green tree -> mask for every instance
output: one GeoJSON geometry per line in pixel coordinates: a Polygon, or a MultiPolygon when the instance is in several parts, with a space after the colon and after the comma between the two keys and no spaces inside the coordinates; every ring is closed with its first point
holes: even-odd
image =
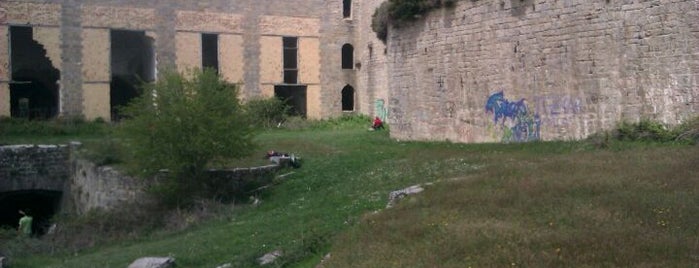
{"type": "Polygon", "coordinates": [[[236,86],[225,82],[212,70],[194,70],[185,75],[169,72],[164,73],[156,83],[145,84],[142,94],[123,109],[126,119],[122,121],[119,132],[132,156],[124,161],[134,171],[146,178],[156,178],[152,188],[165,203],[173,205],[182,205],[198,197],[206,195],[207,175],[205,171],[208,165],[214,161],[249,156],[254,148],[253,140],[255,132],[238,99],[236,86]],[[168,172],[161,172],[164,168],[168,172]]]}

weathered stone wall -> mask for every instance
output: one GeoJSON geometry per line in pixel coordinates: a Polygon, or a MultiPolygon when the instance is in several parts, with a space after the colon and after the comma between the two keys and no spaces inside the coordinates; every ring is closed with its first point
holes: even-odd
{"type": "Polygon", "coordinates": [[[699,113],[699,3],[693,0],[614,1],[590,0],[482,0],[478,1],[459,1],[455,8],[435,11],[409,26],[389,29],[390,112],[391,133],[394,138],[421,140],[448,140],[462,142],[476,142],[577,139],[612,127],[621,120],[655,119],[672,125],[699,113]]]}
{"type": "MultiPolygon", "coordinates": [[[[66,189],[68,193],[64,199],[64,208],[79,214],[83,214],[94,209],[110,209],[123,204],[132,203],[152,202],[151,198],[145,191],[149,184],[148,180],[141,179],[128,176],[108,166],[98,166],[86,160],[74,159],[69,184],[66,189]]],[[[210,170],[209,174],[213,178],[207,186],[213,196],[225,197],[241,196],[251,189],[270,183],[275,172],[282,168],[278,165],[271,165],[261,167],[229,169],[225,170],[210,170]]]]}
{"type": "Polygon", "coordinates": [[[111,167],[105,166],[98,166],[91,162],[80,159],[75,159],[72,164],[70,180],[68,186],[65,190],[63,210],[83,214],[90,210],[99,208],[104,209],[108,209],[122,204],[134,202],[146,202],[149,200],[144,191],[145,185],[144,180],[140,180],[123,174],[118,172],[111,167]]]}
{"type": "Polygon", "coordinates": [[[62,191],[70,175],[70,167],[69,163],[70,149],[67,145],[11,145],[7,146],[0,146],[0,191],[15,191],[31,189],[55,191],[62,191]]]}
{"type": "Polygon", "coordinates": [[[358,1],[356,11],[353,15],[353,20],[355,24],[355,56],[358,63],[356,85],[353,85],[357,91],[357,110],[365,114],[378,116],[385,120],[387,120],[389,91],[387,61],[387,48],[383,41],[378,39],[371,27],[372,16],[376,9],[386,0],[365,0],[363,1],[358,1]]]}

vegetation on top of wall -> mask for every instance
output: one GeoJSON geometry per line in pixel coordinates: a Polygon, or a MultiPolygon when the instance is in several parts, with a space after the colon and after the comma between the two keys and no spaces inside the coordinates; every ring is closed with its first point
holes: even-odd
{"type": "Polygon", "coordinates": [[[60,118],[49,120],[31,120],[24,118],[18,118],[0,117],[0,137],[4,138],[18,136],[63,136],[86,135],[103,135],[107,130],[107,124],[101,118],[93,121],[87,121],[80,117],[68,118],[60,118]]]}
{"type": "Polygon", "coordinates": [[[453,7],[458,0],[388,0],[380,5],[375,11],[372,17],[371,27],[379,39],[385,42],[388,34],[388,25],[391,24],[399,26],[403,23],[415,20],[433,9],[444,7],[453,7]]]}
{"type": "Polygon", "coordinates": [[[87,121],[79,117],[63,118],[59,118],[48,120],[31,120],[24,118],[18,118],[0,117],[0,145],[15,144],[33,144],[38,142],[42,144],[65,144],[71,141],[81,141],[99,138],[110,132],[110,124],[101,119],[91,121],[87,121]]]}

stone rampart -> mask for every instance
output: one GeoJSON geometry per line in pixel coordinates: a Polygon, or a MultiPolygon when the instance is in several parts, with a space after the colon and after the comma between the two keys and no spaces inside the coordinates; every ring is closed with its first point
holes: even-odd
{"type": "Polygon", "coordinates": [[[614,1],[592,0],[481,0],[477,1],[459,1],[456,7],[434,11],[410,25],[389,29],[388,60],[390,92],[389,111],[391,134],[394,138],[418,140],[448,140],[460,142],[481,142],[579,139],[613,127],[622,120],[635,121],[645,117],[672,125],[699,114],[699,3],[694,0],[614,1]]]}

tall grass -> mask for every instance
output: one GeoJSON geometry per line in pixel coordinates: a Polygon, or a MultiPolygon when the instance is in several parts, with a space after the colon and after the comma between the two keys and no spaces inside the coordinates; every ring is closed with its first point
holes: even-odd
{"type": "Polygon", "coordinates": [[[259,159],[267,149],[296,153],[304,158],[304,165],[270,188],[251,194],[262,201],[260,205],[236,204],[233,210],[217,210],[209,221],[189,224],[176,231],[141,233],[136,237],[98,245],[93,249],[14,257],[11,263],[18,267],[124,267],[137,258],[145,256],[174,256],[179,267],[216,267],[228,262],[234,267],[255,267],[257,258],[276,249],[285,253],[272,267],[314,267],[325,254],[332,253],[324,267],[482,267],[505,266],[554,267],[566,266],[689,267],[697,265],[699,212],[699,147],[680,144],[649,145],[616,141],[606,150],[584,142],[545,142],[518,144],[455,144],[439,142],[398,142],[390,139],[387,131],[369,132],[369,118],[345,118],[298,130],[270,129],[257,138],[262,150],[250,160],[259,159]],[[434,181],[424,193],[403,200],[391,209],[385,210],[389,191],[434,181]]]}
{"type": "Polygon", "coordinates": [[[575,267],[690,267],[698,265],[699,210],[699,148],[640,148],[618,151],[589,151],[534,157],[528,153],[490,154],[485,155],[487,167],[473,174],[457,177],[452,181],[438,184],[428,189],[424,195],[411,198],[397,207],[375,214],[366,214],[360,223],[338,238],[331,250],[333,254],[326,267],[575,267]]]}

